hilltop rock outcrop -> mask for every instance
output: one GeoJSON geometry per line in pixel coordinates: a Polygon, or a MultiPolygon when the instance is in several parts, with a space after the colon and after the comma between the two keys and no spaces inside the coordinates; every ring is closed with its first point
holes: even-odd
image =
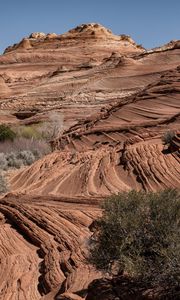
{"type": "Polygon", "coordinates": [[[152,51],[151,53],[139,46],[127,35],[115,35],[108,29],[99,24],[90,23],[81,25],[64,34],[60,35],[55,34],[33,33],[19,43],[7,48],[4,55],[0,56],[0,74],[7,77],[6,85],[11,91],[11,95],[4,93],[0,97],[0,112],[9,112],[9,122],[12,122],[12,114],[16,114],[19,110],[30,111],[38,108],[39,112],[48,118],[47,112],[53,110],[61,111],[64,115],[65,125],[65,129],[79,120],[92,114],[92,110],[98,113],[102,108],[108,104],[113,104],[121,98],[128,96],[139,91],[149,84],[158,79],[164,71],[174,68],[179,64],[179,50],[177,46],[178,41],[171,43],[168,47],[152,51]]]}

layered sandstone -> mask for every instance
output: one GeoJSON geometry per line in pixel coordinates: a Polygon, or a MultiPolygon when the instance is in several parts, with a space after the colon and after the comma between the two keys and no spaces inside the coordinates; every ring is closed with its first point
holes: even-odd
{"type": "Polygon", "coordinates": [[[88,240],[91,234],[90,225],[101,213],[95,200],[90,202],[85,199],[78,201],[75,199],[60,199],[47,197],[43,198],[23,196],[19,197],[12,194],[0,201],[0,266],[0,299],[7,300],[11,299],[38,300],[42,297],[50,292],[56,293],[78,293],[83,295],[83,291],[93,279],[101,275],[86,263],[88,240]]]}
{"type": "MultiPolygon", "coordinates": [[[[179,50],[176,42],[171,43],[168,47],[152,51],[152,53],[146,52],[143,48],[139,46],[128,36],[124,35],[116,36],[109,30],[98,24],[91,23],[79,26],[65,34],[59,35],[53,34],[35,33],[24,39],[18,44],[7,48],[4,55],[0,56],[0,74],[3,78],[7,93],[0,89],[0,115],[5,113],[10,116],[9,122],[12,122],[11,116],[21,111],[37,111],[36,115],[37,119],[47,118],[49,110],[57,110],[64,114],[65,126],[66,128],[73,124],[83,117],[90,116],[92,113],[97,112],[105,105],[112,103],[124,97],[132,94],[140,90],[150,83],[158,79],[163,71],[176,67],[179,61],[179,50]]],[[[12,121],[18,124],[18,119],[12,121]]]]}
{"type": "MultiPolygon", "coordinates": [[[[0,199],[0,300],[20,300],[84,299],[90,282],[102,276],[86,261],[90,241],[95,221],[101,214],[100,204],[107,195],[131,189],[158,190],[169,187],[179,187],[180,182],[179,165],[180,93],[180,56],[179,41],[174,41],[164,46],[148,51],[137,45],[129,36],[123,35],[117,36],[101,25],[92,23],[81,25],[63,35],[34,33],[17,44],[6,49],[5,54],[0,57],[0,123],[26,124],[46,120],[50,111],[58,111],[64,114],[64,134],[51,141],[53,152],[26,168],[17,171],[11,175],[9,181],[11,193],[0,199]],[[161,138],[168,131],[176,132],[170,147],[163,145],[161,138]]],[[[92,290],[88,297],[95,297],[92,290]]],[[[109,281],[108,288],[112,288],[109,281]]]]}
{"type": "Polygon", "coordinates": [[[141,92],[136,95],[125,98],[115,105],[90,119],[76,125],[65,132],[59,139],[52,141],[52,148],[59,150],[50,154],[12,178],[11,183],[14,190],[32,194],[64,196],[106,196],[120,191],[133,189],[157,190],[170,187],[179,187],[180,182],[179,165],[179,149],[174,149],[177,151],[165,151],[161,138],[164,133],[168,130],[176,131],[180,126],[180,86],[179,82],[180,76],[180,68],[166,72],[158,82],[149,86],[141,92]]]}

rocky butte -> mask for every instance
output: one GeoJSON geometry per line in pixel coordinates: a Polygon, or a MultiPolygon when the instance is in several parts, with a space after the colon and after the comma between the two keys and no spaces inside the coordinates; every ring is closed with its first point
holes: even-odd
{"type": "Polygon", "coordinates": [[[132,189],[149,191],[157,191],[163,188],[180,186],[179,157],[180,103],[180,41],[172,41],[166,45],[148,51],[133,41],[131,37],[123,34],[118,36],[99,24],[92,23],[79,26],[62,35],[55,34],[33,33],[15,45],[8,47],[0,58],[0,122],[11,125],[39,123],[43,120],[48,120],[48,113],[52,111],[61,112],[64,117],[64,132],[51,141],[52,152],[28,167],[21,169],[9,176],[10,193],[0,199],[0,299],[5,300],[32,300],[69,299],[76,300],[85,299],[88,286],[94,279],[103,277],[86,260],[89,239],[92,234],[92,223],[101,215],[100,202],[108,195],[132,189]],[[164,151],[161,137],[169,130],[176,133],[171,151],[164,151]]]}

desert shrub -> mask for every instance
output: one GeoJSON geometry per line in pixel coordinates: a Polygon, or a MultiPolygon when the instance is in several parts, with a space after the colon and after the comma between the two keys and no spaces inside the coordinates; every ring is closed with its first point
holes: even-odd
{"type": "Polygon", "coordinates": [[[31,165],[37,158],[30,150],[22,150],[24,151],[16,152],[12,152],[5,155],[6,160],[7,162],[7,166],[10,168],[19,168],[23,166],[31,165]]]}
{"type": "Polygon", "coordinates": [[[22,151],[17,154],[17,158],[21,160],[24,166],[25,165],[30,165],[36,160],[35,156],[31,151],[25,150],[23,151],[22,151]]]}
{"type": "Polygon", "coordinates": [[[0,169],[3,170],[7,170],[8,166],[8,161],[7,163],[6,155],[4,153],[0,153],[0,169]]]}
{"type": "Polygon", "coordinates": [[[0,170],[6,170],[9,168],[20,168],[21,166],[25,166],[30,165],[35,161],[50,152],[50,146],[45,141],[41,140],[37,140],[31,139],[31,140],[23,138],[17,138],[13,141],[5,141],[2,143],[0,143],[0,170]]]}
{"type": "Polygon", "coordinates": [[[3,124],[1,124],[0,127],[0,142],[7,140],[12,140],[10,141],[14,140],[14,139],[16,135],[14,131],[8,126],[3,124]]]}
{"type": "Polygon", "coordinates": [[[19,159],[17,153],[12,152],[8,154],[7,153],[6,158],[9,169],[10,167],[12,168],[16,168],[18,169],[23,166],[23,163],[21,159],[19,159]]]}
{"type": "Polygon", "coordinates": [[[149,193],[132,191],[128,193],[121,193],[106,200],[103,206],[103,215],[98,221],[98,229],[93,236],[92,242],[90,248],[90,256],[89,260],[99,269],[111,272],[115,268],[118,274],[126,272],[134,278],[143,279],[144,282],[151,282],[151,284],[167,284],[180,287],[180,196],[178,191],[174,190],[166,190],[156,193],[149,193]]]}
{"type": "Polygon", "coordinates": [[[64,118],[62,114],[63,113],[55,112],[49,112],[48,117],[49,118],[49,122],[45,122],[39,130],[44,138],[49,141],[50,140],[59,136],[63,129],[64,122],[64,118]]]}
{"type": "Polygon", "coordinates": [[[40,133],[36,127],[32,125],[33,126],[22,126],[17,129],[17,133],[19,137],[22,137],[28,139],[33,139],[31,138],[37,139],[41,139],[42,137],[41,133],[40,133]]]}
{"type": "Polygon", "coordinates": [[[8,190],[7,184],[5,179],[1,173],[0,174],[0,194],[6,193],[8,190]]]}
{"type": "Polygon", "coordinates": [[[33,163],[38,159],[41,157],[41,153],[35,150],[34,151],[26,150],[22,150],[24,151],[19,151],[7,153],[0,153],[0,170],[6,170],[9,168],[19,168],[23,166],[31,165],[33,163]]]}
{"type": "Polygon", "coordinates": [[[5,141],[1,143],[0,144],[0,153],[6,153],[17,152],[27,150],[29,150],[37,154],[34,156],[37,156],[39,158],[49,153],[50,151],[50,147],[48,143],[44,140],[38,139],[39,140],[32,138],[30,139],[22,137],[17,137],[12,141],[5,141]]]}
{"type": "Polygon", "coordinates": [[[166,131],[162,137],[162,140],[164,145],[170,145],[174,136],[175,136],[175,132],[173,131],[167,131],[167,133],[166,131]]]}

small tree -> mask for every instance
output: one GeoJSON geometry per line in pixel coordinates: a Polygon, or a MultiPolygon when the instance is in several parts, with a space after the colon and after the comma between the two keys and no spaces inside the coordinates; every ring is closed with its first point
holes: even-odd
{"type": "Polygon", "coordinates": [[[179,192],[175,190],[167,190],[156,193],[149,193],[132,191],[128,193],[121,193],[106,200],[103,206],[103,216],[98,222],[98,231],[94,234],[90,250],[90,260],[98,269],[112,272],[113,267],[116,267],[117,272],[122,273],[126,272],[135,279],[143,279],[144,282],[172,284],[174,286],[180,287],[180,199],[179,192]]]}
{"type": "Polygon", "coordinates": [[[14,131],[13,131],[9,126],[2,124],[0,126],[0,142],[3,141],[8,140],[12,140],[10,141],[14,140],[14,139],[16,135],[14,131]]]}

